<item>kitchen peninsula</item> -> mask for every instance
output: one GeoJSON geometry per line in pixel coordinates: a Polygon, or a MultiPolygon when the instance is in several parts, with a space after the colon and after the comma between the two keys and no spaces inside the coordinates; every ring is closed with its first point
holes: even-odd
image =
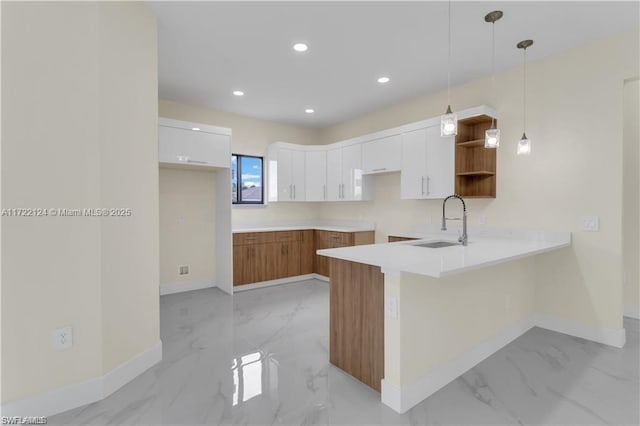
{"type": "Polygon", "coordinates": [[[548,232],[493,230],[471,230],[468,246],[459,245],[456,230],[445,232],[434,229],[430,232],[399,234],[393,236],[416,240],[321,250],[316,253],[330,258],[330,362],[369,386],[381,392],[382,402],[399,412],[404,412],[537,324],[534,291],[536,280],[535,255],[571,246],[570,232],[548,232]]]}

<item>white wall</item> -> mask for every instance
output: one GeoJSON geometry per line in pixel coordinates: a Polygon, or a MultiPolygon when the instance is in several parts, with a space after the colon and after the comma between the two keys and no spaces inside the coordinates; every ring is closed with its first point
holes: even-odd
{"type": "Polygon", "coordinates": [[[624,301],[626,312],[631,315],[635,312],[636,318],[640,313],[640,188],[640,178],[639,174],[640,160],[640,81],[636,79],[628,82],[624,85],[624,107],[623,184],[623,256],[625,277],[624,294],[624,301]]]}
{"type": "Polygon", "coordinates": [[[52,3],[2,2],[2,88],[2,208],[59,208],[132,207],[133,217],[103,219],[87,217],[2,217],[2,403],[13,401],[98,377],[159,341],[158,292],[158,229],[156,24],[154,16],[141,3],[52,3]],[[53,351],[52,330],[69,324],[74,328],[74,345],[70,350],[53,351]]]}
{"type": "MultiPolygon", "coordinates": [[[[541,313],[576,320],[599,327],[618,329],[622,327],[621,209],[622,199],[622,89],[624,79],[638,75],[638,32],[620,35],[528,64],[528,136],[534,141],[531,157],[516,157],[515,145],[522,133],[521,88],[522,68],[513,69],[496,75],[496,93],[491,95],[489,78],[452,88],[452,106],[458,110],[488,103],[498,110],[502,139],[498,154],[497,199],[467,200],[473,226],[480,214],[486,215],[487,226],[574,231],[572,250],[537,257],[536,310],[541,313]],[[583,215],[597,215],[600,219],[600,232],[590,233],[579,231],[578,218],[583,215]]],[[[384,241],[389,233],[409,230],[419,224],[438,221],[441,215],[441,201],[403,201],[399,199],[399,174],[376,177],[376,193],[373,202],[327,203],[321,205],[321,216],[326,219],[350,219],[377,222],[376,241],[384,241]]],[[[446,92],[413,100],[322,130],[321,137],[324,144],[440,115],[446,106],[446,92]]]]}

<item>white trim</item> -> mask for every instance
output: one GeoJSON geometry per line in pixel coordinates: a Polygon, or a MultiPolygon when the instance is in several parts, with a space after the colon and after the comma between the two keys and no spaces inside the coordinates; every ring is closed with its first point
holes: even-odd
{"type": "Polygon", "coordinates": [[[620,348],[624,346],[626,340],[625,329],[623,328],[618,330],[596,327],[585,323],[567,319],[560,318],[542,314],[534,314],[534,324],[539,327],[592,341],[620,348]]]}
{"type": "Polygon", "coordinates": [[[632,318],[636,319],[640,319],[640,307],[639,305],[635,305],[625,304],[624,307],[623,316],[632,318]]]}
{"type": "Polygon", "coordinates": [[[271,280],[248,284],[240,285],[234,287],[234,293],[237,292],[257,289],[267,287],[275,286],[284,284],[299,283],[313,279],[317,279],[328,282],[328,278],[321,275],[314,273],[310,273],[312,274],[307,274],[279,279],[271,280]]]}
{"type": "Polygon", "coordinates": [[[198,132],[210,133],[231,136],[232,134],[232,129],[228,128],[220,127],[201,123],[191,122],[167,118],[165,117],[158,117],[158,126],[171,127],[182,129],[194,131],[193,128],[199,128],[198,132]]]}
{"type": "Polygon", "coordinates": [[[202,289],[216,287],[218,285],[211,280],[197,280],[199,281],[182,282],[184,283],[179,282],[163,285],[160,286],[160,295],[166,295],[184,292],[202,289]]]}
{"type": "MultiPolygon", "coordinates": [[[[398,126],[344,140],[324,145],[302,145],[281,141],[275,142],[269,145],[289,149],[309,151],[320,151],[329,150],[362,143],[397,135],[428,127],[439,126],[441,118],[440,116],[428,118],[427,119],[398,126]]],[[[497,111],[491,107],[484,105],[478,106],[462,110],[456,112],[458,120],[477,116],[486,115],[490,117],[497,118],[497,111]]]]}
{"type": "Polygon", "coordinates": [[[162,360],[162,343],[159,339],[156,344],[113,369],[102,377],[102,386],[103,394],[102,399],[110,395],[153,366],[162,360]]]}
{"type": "Polygon", "coordinates": [[[399,413],[403,413],[433,394],[446,385],[532,328],[534,324],[531,317],[528,317],[503,330],[453,359],[433,369],[414,383],[399,387],[383,380],[382,384],[381,401],[399,413]]]}
{"type": "Polygon", "coordinates": [[[52,390],[42,394],[6,403],[0,407],[1,416],[49,416],[101,400],[105,398],[118,389],[135,378],[154,365],[162,360],[162,342],[158,340],[156,344],[125,362],[104,375],[79,383],[52,390]]]}

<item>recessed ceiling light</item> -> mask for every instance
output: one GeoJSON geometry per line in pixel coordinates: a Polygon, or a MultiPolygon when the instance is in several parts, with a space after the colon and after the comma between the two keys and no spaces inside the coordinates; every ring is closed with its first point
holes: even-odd
{"type": "Polygon", "coordinates": [[[385,76],[381,77],[380,76],[377,80],[377,82],[382,84],[386,83],[390,81],[390,78],[385,76]]]}
{"type": "Polygon", "coordinates": [[[233,94],[236,96],[243,96],[244,94],[244,92],[239,90],[235,90],[234,92],[233,90],[233,94]]]}
{"type": "Polygon", "coordinates": [[[308,109],[305,109],[305,113],[310,114],[311,114],[315,112],[314,109],[310,108],[306,108],[308,109]]]}
{"type": "Polygon", "coordinates": [[[195,131],[200,131],[201,129],[197,127],[193,127],[192,130],[195,131]]]}
{"type": "Polygon", "coordinates": [[[293,45],[293,49],[298,52],[304,52],[308,50],[308,48],[307,44],[303,43],[297,43],[293,45]]]}

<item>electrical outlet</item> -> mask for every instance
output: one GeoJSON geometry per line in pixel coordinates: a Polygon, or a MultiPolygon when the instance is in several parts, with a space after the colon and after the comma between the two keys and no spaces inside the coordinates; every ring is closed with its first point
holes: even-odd
{"type": "Polygon", "coordinates": [[[54,349],[59,351],[68,349],[73,346],[73,330],[71,326],[67,326],[54,330],[52,336],[54,349]]]}
{"type": "Polygon", "coordinates": [[[386,296],[385,297],[385,313],[387,317],[394,318],[398,318],[398,305],[396,296],[388,295],[386,296]]]}
{"type": "Polygon", "coordinates": [[[180,265],[179,268],[179,275],[189,275],[190,271],[190,269],[189,265],[180,265]]]}
{"type": "Polygon", "coordinates": [[[477,217],[477,222],[479,225],[483,225],[486,224],[486,216],[483,214],[479,214],[477,217]]]}
{"type": "Polygon", "coordinates": [[[597,216],[584,216],[580,218],[580,220],[581,230],[589,232],[595,232],[599,231],[599,217],[597,216]]]}

